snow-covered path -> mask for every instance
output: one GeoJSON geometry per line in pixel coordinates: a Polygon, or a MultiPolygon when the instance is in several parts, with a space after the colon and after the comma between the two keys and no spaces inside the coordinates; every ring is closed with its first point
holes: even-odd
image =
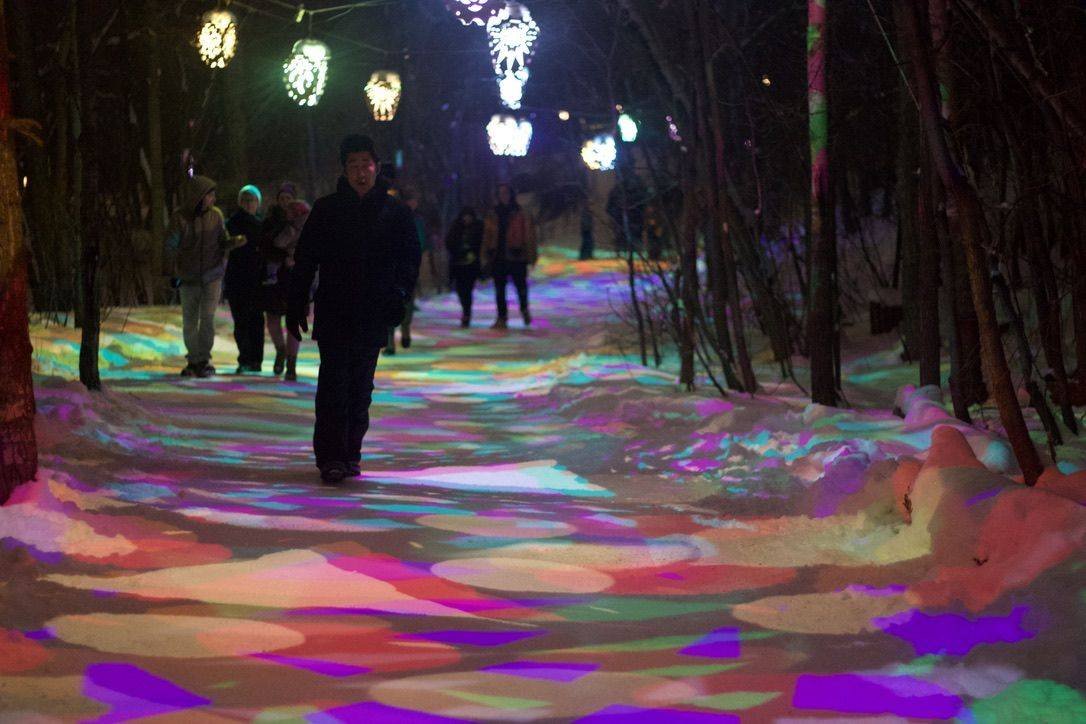
{"type": "MultiPolygon", "coordinates": [[[[0,721],[19,720],[19,713],[104,721],[158,715],[157,721],[669,721],[870,716],[988,721],[1082,721],[1086,606],[1082,575],[1086,509],[1064,498],[1011,485],[1005,446],[969,429],[946,427],[929,457],[933,429],[947,418],[919,402],[911,418],[808,407],[800,397],[761,397],[754,401],[677,393],[669,374],[633,366],[611,346],[622,293],[620,269],[550,258],[537,273],[532,330],[490,331],[490,289],[480,291],[477,328],[460,330],[452,296],[422,303],[412,350],[381,361],[362,479],[332,490],[318,485],[309,447],[316,365],[314,344],[305,344],[298,384],[248,376],[183,381],[176,309],[114,313],[104,339],[105,395],[89,396],[70,380],[76,355],[72,329],[35,329],[44,470],[0,512],[0,721]],[[912,488],[912,525],[905,525],[892,478],[909,455],[929,459],[912,488]],[[1029,517],[1053,536],[1041,545],[1021,534],[1029,517]],[[1003,548],[990,540],[994,529],[1010,540],[1003,548]]],[[[233,368],[225,314],[215,352],[220,371],[233,368]]]]}

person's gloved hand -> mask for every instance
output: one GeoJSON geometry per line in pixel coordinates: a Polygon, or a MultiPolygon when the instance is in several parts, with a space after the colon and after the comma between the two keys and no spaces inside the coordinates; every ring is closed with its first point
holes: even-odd
{"type": "Polygon", "coordinates": [[[302,332],[309,332],[308,322],[305,315],[299,316],[288,314],[286,318],[286,327],[289,334],[297,341],[302,341],[302,332]]]}

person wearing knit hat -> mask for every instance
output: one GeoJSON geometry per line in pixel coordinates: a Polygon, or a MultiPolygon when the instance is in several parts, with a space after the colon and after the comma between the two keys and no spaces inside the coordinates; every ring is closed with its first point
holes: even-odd
{"type": "Polygon", "coordinates": [[[298,193],[296,183],[289,181],[283,181],[280,186],[276,196],[276,202],[285,209],[290,203],[298,197],[298,193]]]}
{"type": "Polygon", "coordinates": [[[216,207],[216,183],[208,177],[197,175],[186,181],[181,190],[179,207],[172,217],[165,241],[174,261],[175,275],[181,298],[184,342],[186,349],[187,366],[181,372],[182,376],[210,377],[216,373],[211,362],[211,354],[215,336],[214,323],[216,309],[221,299],[227,256],[230,251],[244,242],[244,237],[231,237],[226,230],[222,212],[216,207]]]}
{"type": "Polygon", "coordinates": [[[255,185],[246,185],[238,192],[238,208],[225,223],[230,234],[244,236],[247,242],[230,252],[224,282],[224,295],[228,301],[234,324],[234,338],[238,348],[238,361],[237,374],[258,373],[262,371],[264,348],[264,317],[260,304],[261,287],[264,273],[264,261],[259,248],[261,233],[261,222],[257,215],[262,197],[260,190],[255,185]]]}

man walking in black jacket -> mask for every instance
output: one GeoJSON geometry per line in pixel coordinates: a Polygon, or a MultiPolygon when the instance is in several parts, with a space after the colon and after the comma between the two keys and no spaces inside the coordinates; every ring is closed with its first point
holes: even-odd
{"type": "Polygon", "coordinates": [[[318,344],[321,360],[316,399],[316,419],[313,442],[316,459],[323,481],[334,485],[346,477],[360,474],[361,444],[369,426],[369,412],[378,357],[387,340],[387,329],[400,323],[418,277],[421,256],[411,213],[403,203],[389,196],[387,186],[378,179],[378,157],[371,138],[354,135],[343,139],[339,154],[344,171],[335,193],[317,200],[302,231],[295,254],[295,268],[290,280],[287,329],[298,340],[307,329],[306,312],[311,286],[319,270],[319,284],[315,297],[313,338],[318,344]]]}

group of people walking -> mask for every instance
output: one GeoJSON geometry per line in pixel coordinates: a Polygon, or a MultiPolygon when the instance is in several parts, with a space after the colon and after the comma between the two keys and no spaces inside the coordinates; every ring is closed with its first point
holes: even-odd
{"type": "Polygon", "coordinates": [[[183,333],[187,363],[181,372],[182,376],[207,378],[217,373],[211,362],[215,312],[222,298],[227,299],[234,322],[234,338],[239,351],[237,374],[262,373],[266,331],[276,350],[272,373],[289,381],[297,379],[296,366],[299,343],[284,333],[287,293],[297,242],[311,209],[307,203],[296,198],[296,186],[284,182],[263,219],[260,215],[261,190],[248,184],[239,191],[236,210],[227,221],[215,204],[217,187],[212,179],[197,175],[188,180],[181,193],[181,203],[172,218],[166,244],[173,253],[175,273],[173,279],[181,297],[183,333]]]}
{"type": "Polygon", "coordinates": [[[508,325],[507,285],[512,280],[517,294],[520,312],[525,325],[531,325],[528,286],[528,268],[536,263],[538,254],[534,225],[518,205],[515,192],[509,184],[501,184],[497,190],[498,204],[484,218],[480,218],[472,207],[463,208],[449,230],[445,242],[449,259],[451,283],[459,299],[462,309],[461,326],[467,328],[471,325],[475,284],[482,278],[492,277],[494,282],[497,312],[492,328],[505,329],[508,325]]]}
{"type": "MultiPolygon", "coordinates": [[[[186,360],[182,376],[207,378],[216,372],[211,362],[216,308],[224,296],[229,303],[238,351],[238,375],[262,372],[266,331],[276,350],[273,373],[295,381],[298,351],[313,307],[313,334],[320,353],[313,446],[321,478],[330,485],[360,474],[361,444],[368,429],[374,377],[380,352],[394,346],[394,330],[400,326],[403,347],[410,346],[410,320],[422,256],[423,232],[413,205],[395,197],[387,180],[379,175],[379,157],[371,138],[349,135],[340,146],[341,174],[335,192],[310,205],[297,198],[296,186],[285,182],[262,218],[260,189],[250,184],[239,190],[236,210],[227,221],[216,205],[216,183],[205,176],[192,176],[183,188],[178,211],[172,217],[166,241],[175,262],[174,286],[180,290],[186,360]]],[[[507,284],[512,280],[525,326],[532,324],[528,294],[528,270],[537,260],[536,234],[531,220],[518,206],[514,189],[505,183],[497,188],[497,205],[482,217],[470,208],[463,208],[446,236],[450,279],[462,306],[461,327],[471,325],[474,289],[480,279],[494,278],[497,313],[492,329],[508,328],[507,284]]]]}

